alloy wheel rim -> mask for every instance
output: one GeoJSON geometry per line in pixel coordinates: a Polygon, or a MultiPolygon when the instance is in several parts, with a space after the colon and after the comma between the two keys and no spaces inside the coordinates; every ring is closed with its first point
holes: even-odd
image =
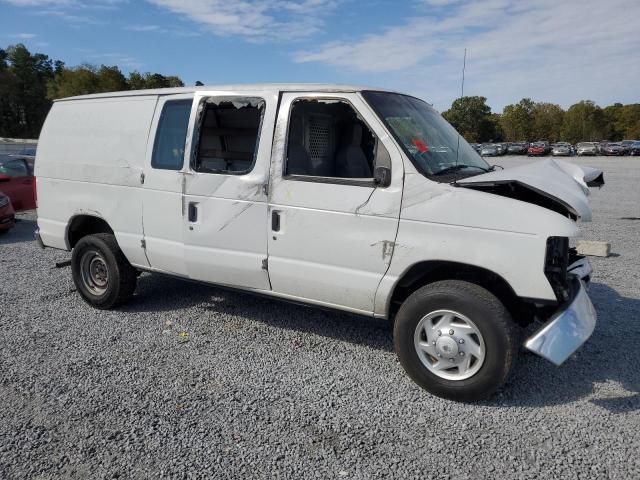
{"type": "Polygon", "coordinates": [[[414,344],[416,352],[421,362],[430,372],[439,377],[448,380],[462,380],[470,378],[478,372],[485,361],[486,349],[483,337],[477,326],[466,316],[458,312],[450,310],[437,310],[426,315],[419,321],[414,333],[414,344]]]}

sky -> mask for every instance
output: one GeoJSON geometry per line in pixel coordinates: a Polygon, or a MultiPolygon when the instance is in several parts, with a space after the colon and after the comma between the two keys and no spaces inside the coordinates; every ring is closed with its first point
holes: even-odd
{"type": "Polygon", "coordinates": [[[464,94],[485,96],[494,112],[525,97],[559,104],[564,107],[587,98],[601,105],[640,102],[640,0],[369,0],[0,0],[0,48],[22,42],[33,52],[42,52],[71,66],[83,63],[117,65],[125,72],[134,70],[180,76],[187,85],[200,81],[207,84],[279,82],[309,82],[344,83],[388,88],[419,96],[443,111],[460,95],[464,52],[467,48],[464,94]]]}

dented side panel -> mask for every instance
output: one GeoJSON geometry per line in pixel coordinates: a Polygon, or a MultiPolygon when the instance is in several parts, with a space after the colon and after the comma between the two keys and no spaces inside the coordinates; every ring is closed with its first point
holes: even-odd
{"type": "Polygon", "coordinates": [[[414,265],[424,261],[447,261],[477,266],[500,275],[512,288],[518,296],[536,299],[555,301],[555,295],[544,273],[544,261],[547,237],[552,236],[574,237],[577,233],[576,223],[554,212],[532,204],[494,195],[489,193],[432,182],[417,172],[406,162],[405,188],[398,234],[390,267],[380,286],[376,299],[376,315],[386,316],[393,289],[404,273],[414,265]]]}
{"type": "Polygon", "coordinates": [[[199,137],[198,133],[200,118],[204,104],[216,104],[223,101],[233,103],[237,108],[246,105],[260,107],[262,116],[254,162],[250,172],[242,174],[208,173],[195,171],[187,160],[183,173],[185,178],[183,199],[184,213],[181,223],[184,237],[184,257],[189,277],[197,280],[263,290],[270,290],[269,275],[262,265],[267,256],[267,195],[269,183],[270,157],[278,97],[275,92],[267,93],[259,91],[228,92],[202,91],[195,96],[191,156],[188,160],[193,160],[193,150],[199,137]],[[190,204],[197,210],[197,220],[190,221],[187,212],[190,204]]]}

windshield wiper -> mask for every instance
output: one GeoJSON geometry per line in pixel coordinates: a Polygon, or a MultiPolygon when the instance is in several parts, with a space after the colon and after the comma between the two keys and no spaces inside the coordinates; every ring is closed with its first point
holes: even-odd
{"type": "Polygon", "coordinates": [[[434,175],[442,175],[448,173],[452,173],[465,168],[475,168],[483,171],[484,172],[489,172],[490,170],[483,167],[478,166],[474,165],[458,164],[457,165],[453,165],[445,168],[435,173],[434,175]]]}

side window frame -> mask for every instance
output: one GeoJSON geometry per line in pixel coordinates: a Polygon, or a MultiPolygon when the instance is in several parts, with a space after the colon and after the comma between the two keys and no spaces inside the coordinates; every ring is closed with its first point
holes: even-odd
{"type": "Polygon", "coordinates": [[[156,125],[152,151],[150,161],[150,168],[154,170],[179,172],[183,170],[184,166],[184,154],[187,150],[190,124],[191,112],[193,105],[193,98],[177,98],[173,99],[168,99],[163,102],[161,111],[156,125]],[[186,105],[188,104],[188,114],[186,120],[186,125],[184,142],[182,159],[178,167],[179,168],[170,168],[154,165],[154,160],[156,157],[156,153],[158,146],[160,130],[162,126],[163,117],[167,106],[176,103],[182,103],[186,105]]]}
{"type": "Polygon", "coordinates": [[[264,122],[267,105],[267,99],[261,96],[233,95],[225,94],[227,95],[207,95],[199,98],[198,103],[195,108],[195,120],[191,142],[191,150],[189,153],[189,168],[192,172],[205,175],[225,175],[242,176],[247,175],[253,172],[256,166],[264,122]],[[225,101],[248,101],[246,102],[257,101],[260,106],[260,117],[252,161],[248,169],[239,171],[203,171],[196,169],[196,162],[200,145],[202,126],[205,120],[206,104],[208,99],[215,99],[219,103],[225,101]]]}
{"type": "Polygon", "coordinates": [[[299,101],[338,101],[346,104],[354,111],[358,118],[369,130],[375,139],[374,157],[373,159],[372,172],[375,172],[380,147],[386,150],[379,137],[371,127],[362,114],[348,98],[338,96],[326,95],[318,95],[316,96],[301,96],[293,98],[290,103],[287,118],[287,126],[284,141],[282,168],[281,176],[282,180],[309,182],[367,187],[375,187],[384,188],[376,184],[374,177],[362,178],[333,177],[293,174],[288,174],[287,169],[289,140],[292,114],[295,103],[299,101]]]}

